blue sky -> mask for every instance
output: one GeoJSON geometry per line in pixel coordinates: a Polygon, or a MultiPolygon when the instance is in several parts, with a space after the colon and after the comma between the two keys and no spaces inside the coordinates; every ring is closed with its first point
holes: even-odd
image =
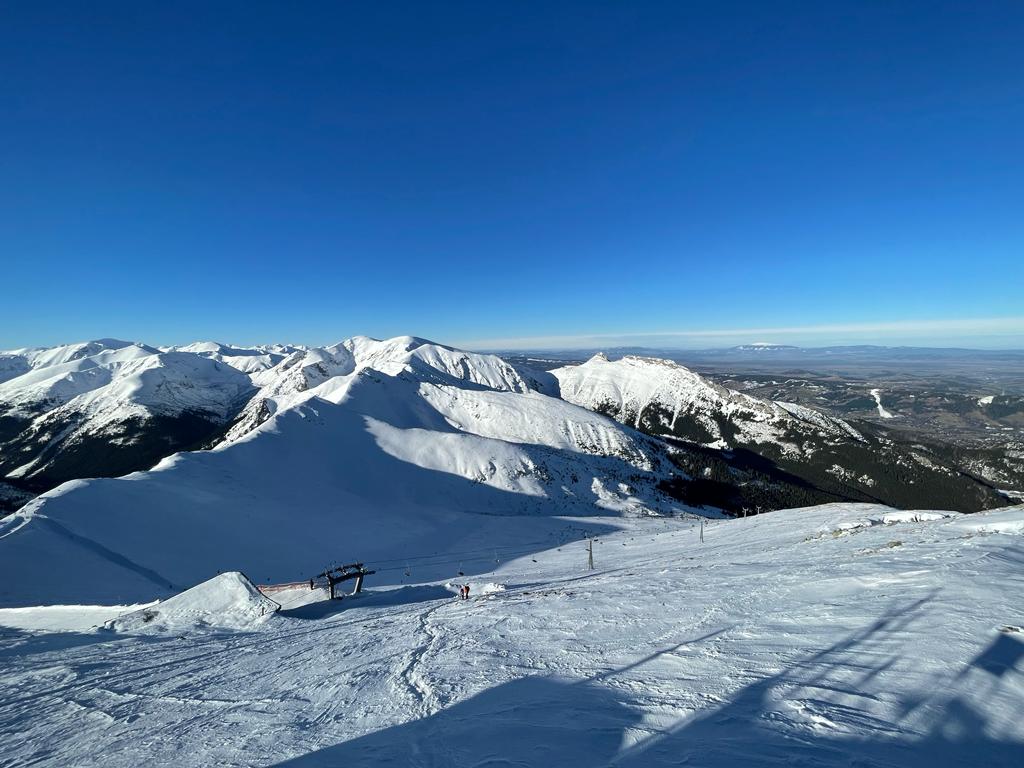
{"type": "Polygon", "coordinates": [[[1024,345],[1024,3],[923,2],[637,3],[23,3],[0,10],[0,348],[117,336],[160,344],[202,339],[323,343],[354,335],[414,334],[468,346],[561,346],[622,343],[704,346],[751,341],[1024,345]]]}

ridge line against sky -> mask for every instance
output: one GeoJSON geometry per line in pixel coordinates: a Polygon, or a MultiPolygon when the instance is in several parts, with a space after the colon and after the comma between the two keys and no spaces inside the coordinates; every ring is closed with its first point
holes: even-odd
{"type": "Polygon", "coordinates": [[[803,326],[690,329],[667,331],[546,335],[519,337],[456,339],[410,329],[409,333],[376,333],[364,330],[324,333],[316,340],[277,337],[259,338],[231,338],[201,333],[193,337],[173,340],[144,338],[134,333],[106,334],[62,339],[51,344],[8,344],[0,347],[0,354],[33,348],[41,348],[109,339],[167,348],[202,342],[212,342],[240,348],[278,344],[311,347],[329,346],[360,335],[383,339],[406,335],[461,349],[483,352],[607,349],[617,347],[645,347],[668,350],[697,350],[763,343],[808,347],[868,345],[893,347],[956,348],[987,350],[1024,350],[1024,316],[1004,317],[836,323],[803,326]]]}

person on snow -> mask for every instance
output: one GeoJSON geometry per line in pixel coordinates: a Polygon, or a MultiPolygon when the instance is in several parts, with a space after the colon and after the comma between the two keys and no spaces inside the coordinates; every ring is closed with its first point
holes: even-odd
{"type": "Polygon", "coordinates": [[[467,584],[463,586],[464,593],[463,598],[468,600],[468,599],[470,591],[470,586],[467,584]]]}

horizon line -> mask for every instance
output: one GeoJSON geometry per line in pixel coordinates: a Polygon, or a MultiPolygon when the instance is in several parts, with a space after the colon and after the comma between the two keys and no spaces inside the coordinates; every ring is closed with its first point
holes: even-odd
{"type": "MultiPolygon", "coordinates": [[[[894,321],[744,328],[696,329],[660,331],[550,335],[457,340],[451,345],[469,349],[557,349],[602,347],[619,340],[618,346],[644,346],[674,348],[671,343],[705,341],[696,348],[714,347],[713,339],[726,340],[745,336],[757,340],[744,343],[772,343],[796,345],[799,336],[810,337],[831,334],[850,334],[854,336],[878,334],[921,336],[929,335],[952,337],[933,347],[954,346],[955,337],[1011,337],[1014,343],[1024,346],[1024,317],[996,317],[906,321],[894,321]],[[780,341],[770,340],[771,336],[791,338],[780,341]],[[647,344],[637,344],[640,339],[648,340],[647,344]]],[[[817,341],[817,346],[850,346],[870,344],[878,346],[914,346],[902,343],[886,345],[875,336],[870,338],[828,342],[824,338],[817,341]]]]}

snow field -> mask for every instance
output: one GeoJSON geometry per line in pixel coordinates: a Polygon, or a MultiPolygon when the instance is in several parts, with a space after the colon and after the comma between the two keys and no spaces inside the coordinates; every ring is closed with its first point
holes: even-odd
{"type": "Polygon", "coordinates": [[[963,528],[976,517],[896,516],[885,523],[842,529],[846,523],[884,518],[886,511],[869,505],[831,505],[706,524],[702,545],[692,521],[621,518],[594,543],[596,570],[587,572],[585,543],[577,540],[501,563],[493,573],[468,577],[474,598],[461,602],[440,582],[374,589],[356,598],[284,610],[244,632],[187,630],[182,633],[34,632],[5,629],[0,677],[0,734],[9,764],[129,766],[146,763],[184,765],[651,766],[688,764],[706,766],[1018,766],[1024,753],[1024,640],[1020,602],[1024,541],[1009,522],[1021,519],[1020,508],[986,513],[984,528],[963,528]],[[846,535],[814,537],[829,527],[846,535]],[[487,583],[506,587],[485,596],[487,583]]]}

